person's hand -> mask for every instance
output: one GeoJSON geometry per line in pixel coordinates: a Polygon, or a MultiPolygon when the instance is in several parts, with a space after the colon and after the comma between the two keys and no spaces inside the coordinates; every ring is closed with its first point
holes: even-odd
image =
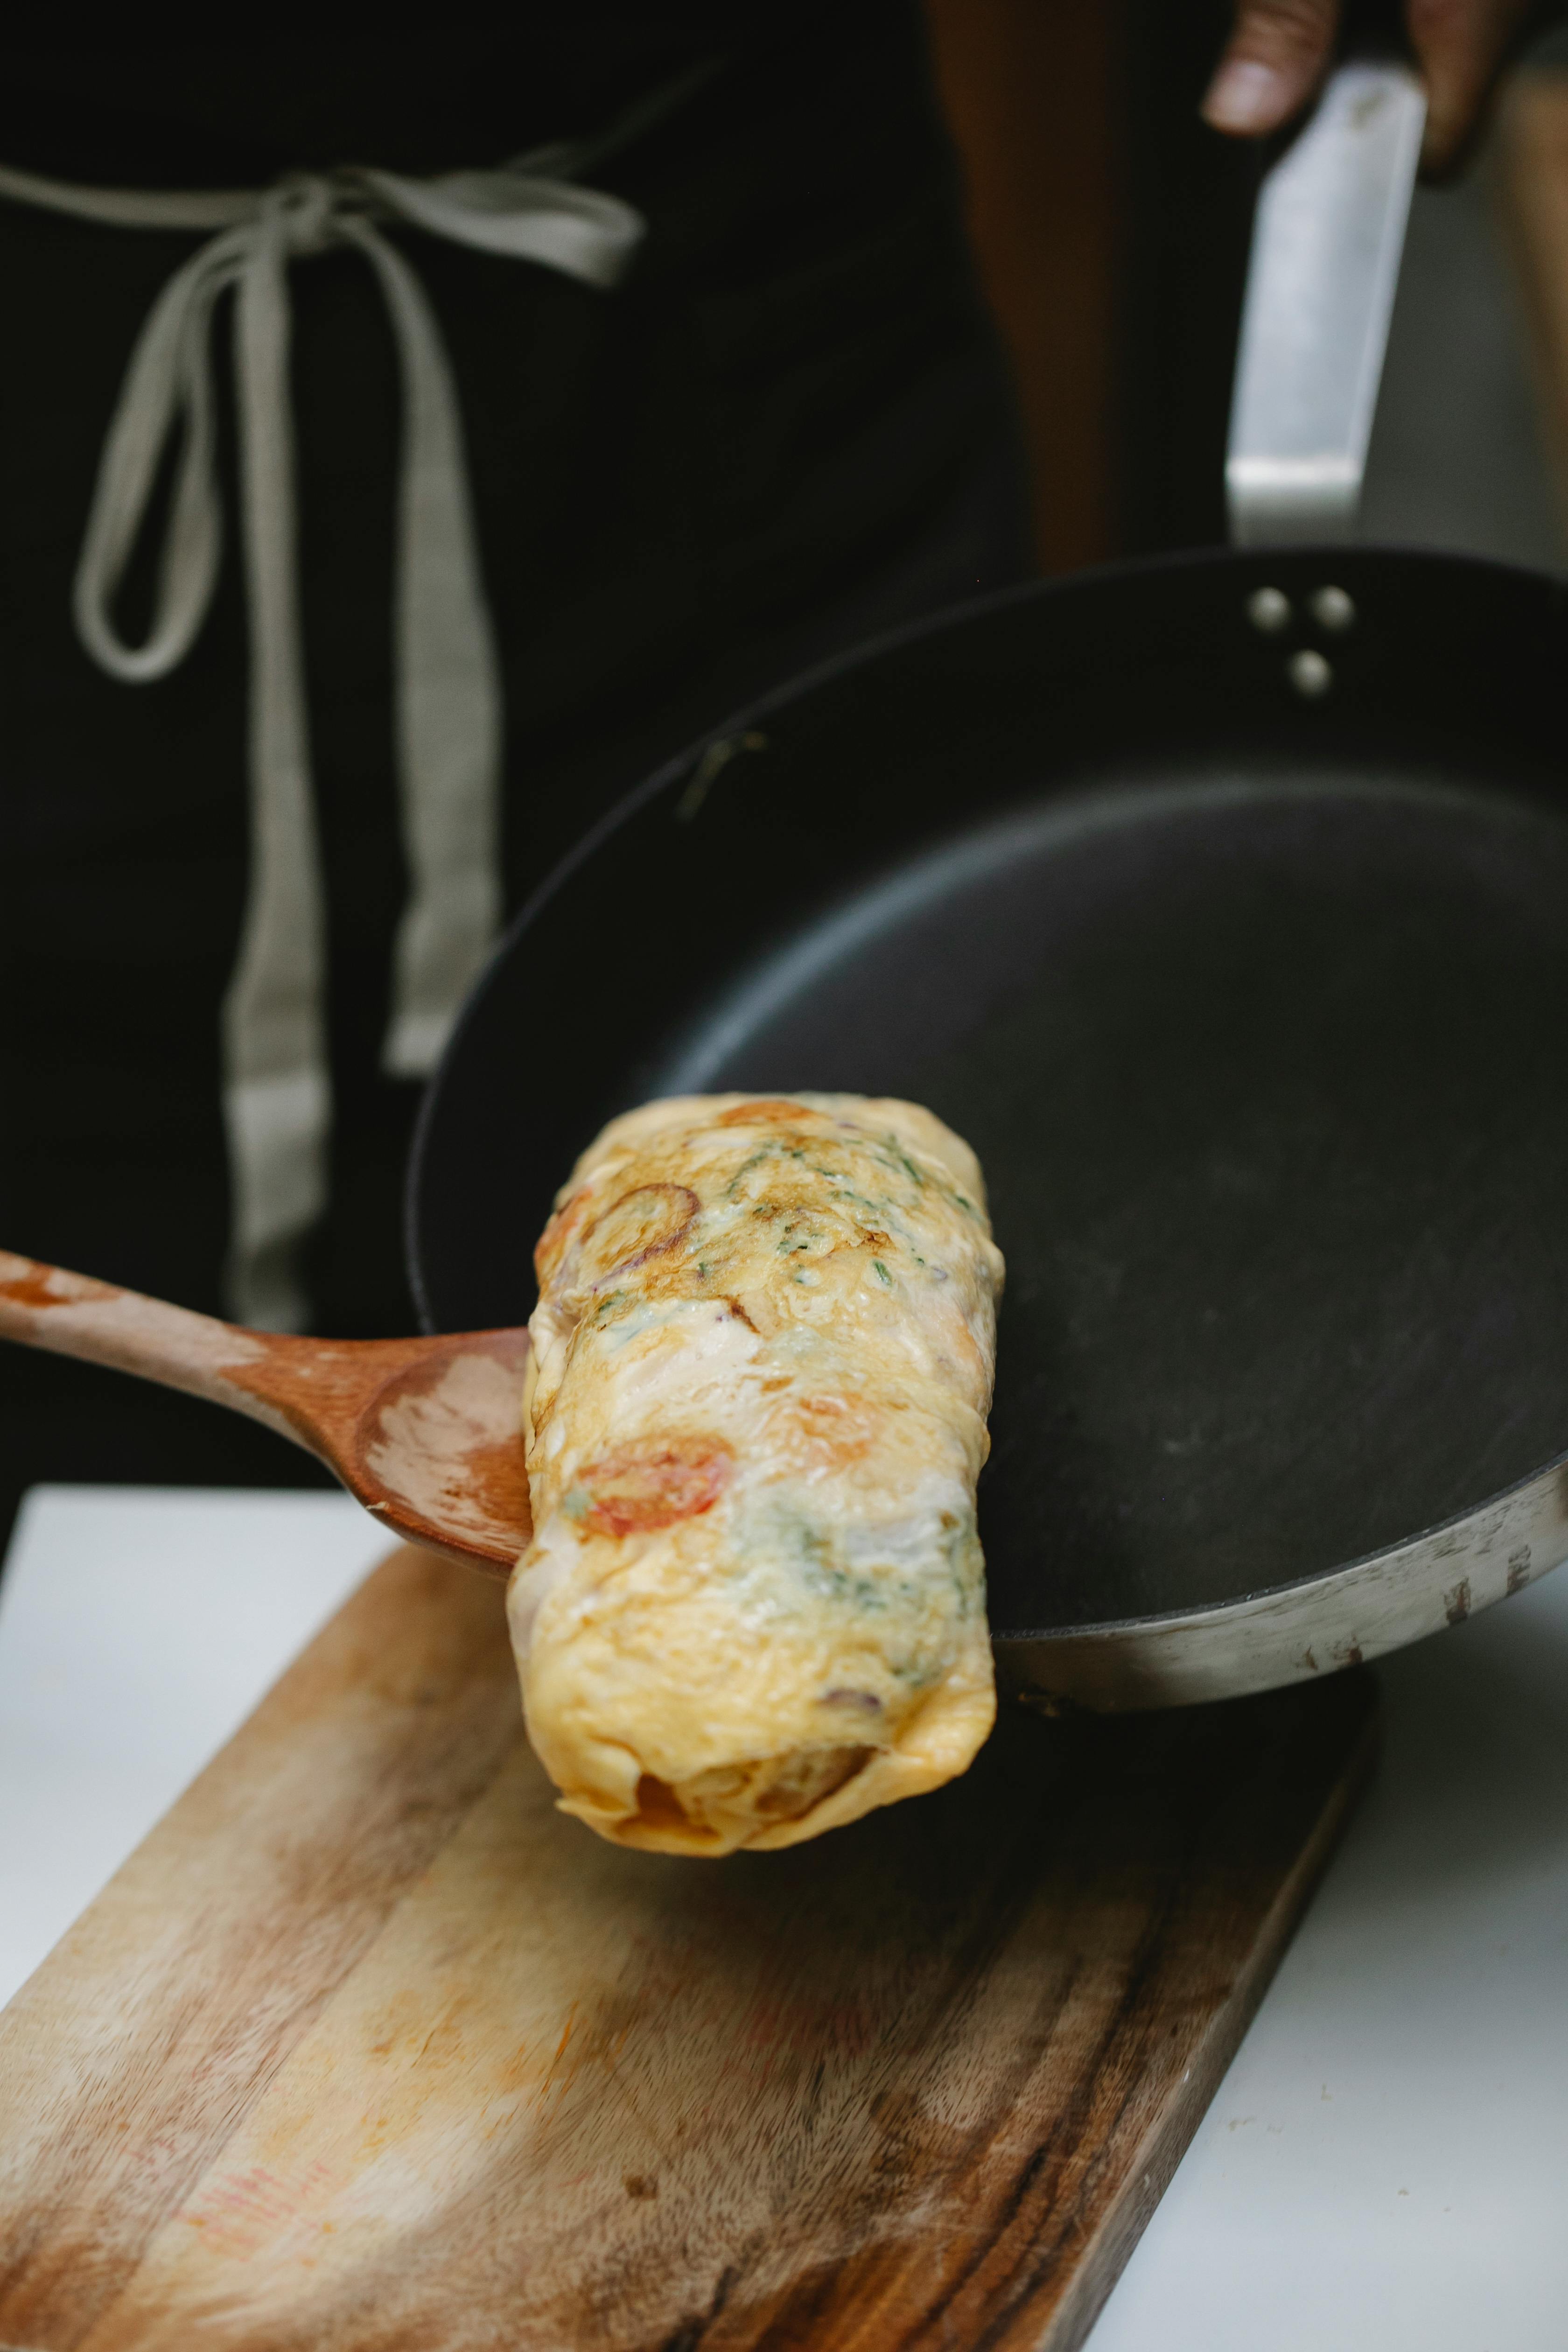
{"type": "MultiPolygon", "coordinates": [[[[1237,24],[1204,102],[1204,117],[1217,130],[1242,137],[1266,134],[1287,123],[1311,98],[1331,60],[1341,13],[1340,0],[1237,0],[1237,24]]],[[[1528,11],[1529,0],[1404,0],[1408,35],[1426,83],[1429,104],[1422,163],[1428,173],[1440,173],[1455,164],[1473,130],[1509,42],[1528,11]]]]}

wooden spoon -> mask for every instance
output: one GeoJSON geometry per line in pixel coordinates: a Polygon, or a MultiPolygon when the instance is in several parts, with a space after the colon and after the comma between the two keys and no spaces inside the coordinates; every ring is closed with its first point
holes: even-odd
{"type": "Polygon", "coordinates": [[[521,1421],[521,1389],[529,1334],[521,1328],[430,1338],[343,1342],[282,1335],[241,1328],[27,1258],[0,1252],[0,1337],[141,1375],[247,1414],[305,1447],[325,1463],[363,1506],[400,1536],[494,1574],[507,1574],[531,1537],[521,1421]]]}

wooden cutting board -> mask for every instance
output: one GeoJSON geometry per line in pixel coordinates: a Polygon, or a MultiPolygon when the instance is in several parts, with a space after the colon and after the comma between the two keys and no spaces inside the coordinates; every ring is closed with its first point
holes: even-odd
{"type": "Polygon", "coordinates": [[[1080,2343],[1212,2094],[1339,1832],[1373,1753],[1373,1691],[1365,1675],[1168,1717],[1044,1721],[1014,1703],[975,1769],[956,1786],[790,1853],[708,1863],[619,1852],[558,1813],[522,1739],[498,1587],[406,1549],[378,1569],[139,1850],[0,2019],[0,2347],[73,2352],[653,2352],[1066,2346],[1080,2343]]]}

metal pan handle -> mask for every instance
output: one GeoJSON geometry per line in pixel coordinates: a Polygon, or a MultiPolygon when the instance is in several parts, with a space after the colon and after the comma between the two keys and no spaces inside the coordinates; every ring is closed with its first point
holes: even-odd
{"type": "Polygon", "coordinates": [[[1426,96],[1415,71],[1398,61],[1362,59],[1342,63],[1329,79],[1315,111],[1264,178],[1255,221],[1229,427],[1226,488],[1232,541],[1242,547],[1341,541],[1353,532],[1425,121],[1426,96]]]}

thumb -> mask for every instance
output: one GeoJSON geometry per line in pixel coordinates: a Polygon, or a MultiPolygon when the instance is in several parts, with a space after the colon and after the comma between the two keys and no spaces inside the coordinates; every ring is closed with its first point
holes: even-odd
{"type": "Polygon", "coordinates": [[[1238,0],[1236,26],[1202,105],[1203,117],[1215,129],[1237,136],[1260,136],[1279,128],[1306,104],[1327,68],[1337,29],[1340,11],[1339,0],[1238,0]]]}

